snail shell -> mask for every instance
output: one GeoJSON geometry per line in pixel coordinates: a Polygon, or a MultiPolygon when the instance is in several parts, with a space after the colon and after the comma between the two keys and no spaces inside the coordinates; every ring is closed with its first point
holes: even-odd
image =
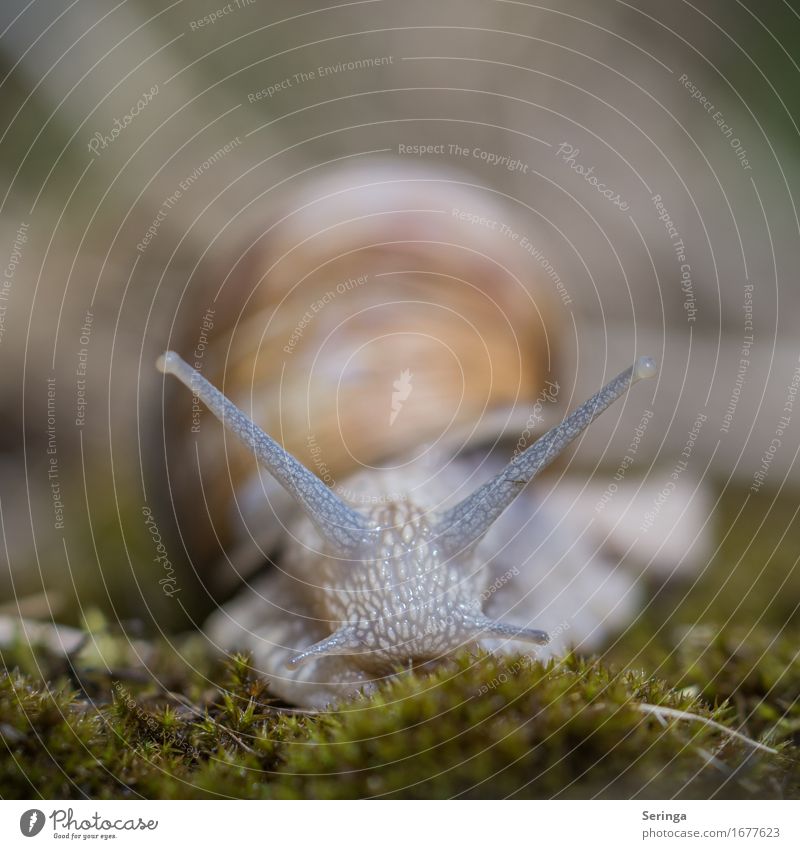
{"type": "Polygon", "coordinates": [[[222,573],[248,581],[236,596],[210,616],[205,632],[222,650],[248,649],[275,693],[293,704],[317,708],[350,696],[405,667],[431,663],[467,646],[548,656],[574,644],[593,645],[637,609],[634,585],[599,549],[525,485],[606,407],[655,366],[642,359],[513,461],[502,435],[511,431],[515,442],[547,377],[558,324],[546,287],[531,267],[510,265],[515,255],[500,228],[516,215],[486,191],[437,174],[386,167],[352,170],[297,194],[293,207],[257,239],[220,285],[215,299],[213,337],[198,363],[202,376],[172,352],[160,359],[160,370],[178,376],[196,395],[191,421],[183,395],[168,418],[170,466],[178,516],[185,509],[183,538],[212,583],[222,573]],[[226,425],[222,427],[199,407],[206,406],[226,425]]]}

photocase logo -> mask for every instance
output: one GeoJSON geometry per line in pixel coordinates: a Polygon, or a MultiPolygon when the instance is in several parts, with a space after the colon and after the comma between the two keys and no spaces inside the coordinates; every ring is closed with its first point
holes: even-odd
{"type": "Polygon", "coordinates": [[[409,369],[405,369],[400,374],[398,379],[393,382],[393,386],[394,390],[392,394],[391,407],[389,422],[390,426],[393,425],[401,409],[403,404],[408,398],[412,390],[412,386],[411,381],[412,375],[409,369]]]}
{"type": "Polygon", "coordinates": [[[45,815],[41,810],[35,809],[31,809],[24,812],[20,818],[20,829],[22,834],[28,837],[32,837],[38,835],[44,826],[45,822],[45,815]]]}

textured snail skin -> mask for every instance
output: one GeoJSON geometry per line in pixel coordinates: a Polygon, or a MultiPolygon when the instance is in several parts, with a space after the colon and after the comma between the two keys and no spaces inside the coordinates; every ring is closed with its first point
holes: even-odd
{"type": "Polygon", "coordinates": [[[270,570],[212,615],[205,625],[205,633],[219,650],[243,649],[251,653],[254,666],[269,680],[271,692],[292,704],[315,709],[341,703],[402,670],[446,659],[454,650],[478,648],[498,654],[525,654],[542,659],[561,655],[573,644],[596,642],[598,638],[630,621],[641,601],[634,583],[588,541],[572,533],[562,514],[538,498],[534,486],[521,495],[477,544],[448,561],[438,553],[425,520],[416,525],[413,518],[421,514],[433,521],[437,509],[476,472],[470,460],[457,458],[434,483],[425,463],[403,467],[402,472],[364,472],[345,482],[352,491],[399,492],[403,485],[410,487],[408,499],[368,512],[377,521],[408,516],[412,521],[385,534],[384,556],[371,561],[351,562],[326,555],[326,545],[308,518],[300,518],[289,530],[282,568],[270,570]],[[348,622],[356,624],[361,643],[351,654],[313,657],[291,669],[288,663],[348,622]],[[550,643],[540,645],[512,638],[511,633],[532,626],[549,630],[550,643]],[[510,633],[504,635],[464,626],[480,616],[506,624],[510,633]]]}
{"type": "MultiPolygon", "coordinates": [[[[253,653],[255,665],[269,678],[273,691],[292,703],[318,708],[366,689],[397,670],[441,659],[461,648],[479,645],[484,614],[479,601],[490,580],[479,545],[450,557],[442,552],[435,533],[436,501],[446,497],[446,482],[432,487],[428,480],[424,501],[403,499],[365,511],[378,531],[377,548],[361,560],[341,559],[319,535],[310,519],[302,516],[290,530],[291,544],[284,561],[292,572],[272,572],[252,589],[265,598],[260,615],[246,596],[217,612],[207,624],[206,633],[222,646],[243,645],[253,653]],[[330,653],[296,662],[298,654],[343,629],[348,638],[338,647],[344,653],[330,653]]],[[[367,486],[388,487],[382,491],[398,492],[398,486],[427,477],[427,469],[404,468],[403,472],[355,475],[347,484],[356,492],[367,486]]]]}
{"type": "MultiPolygon", "coordinates": [[[[496,641],[545,645],[550,639],[544,631],[491,618],[483,608],[491,571],[485,568],[505,546],[489,535],[492,527],[518,498],[524,486],[637,380],[653,376],[656,365],[646,357],[637,361],[521,454],[469,497],[443,511],[449,496],[462,485],[463,463],[445,464],[446,473],[427,480],[430,471],[415,463],[394,474],[354,476],[345,491],[400,492],[400,499],[359,513],[322,484],[207,381],[171,351],[159,359],[158,369],[176,376],[203,400],[216,417],[255,454],[304,510],[305,514],[291,529],[286,571],[272,573],[254,589],[272,607],[259,614],[250,602],[228,605],[209,621],[208,635],[223,646],[234,644],[249,648],[278,695],[303,706],[324,706],[368,688],[379,678],[403,668],[441,659],[466,646],[496,647],[496,641]]],[[[519,572],[525,558],[511,557],[517,576],[519,572]]]]}

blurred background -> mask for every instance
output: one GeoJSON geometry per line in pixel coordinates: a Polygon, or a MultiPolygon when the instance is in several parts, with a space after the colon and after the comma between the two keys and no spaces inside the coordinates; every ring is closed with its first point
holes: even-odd
{"type": "MultiPolygon", "coordinates": [[[[6,0],[0,12],[0,250],[4,270],[0,295],[0,502],[2,513],[0,600],[3,612],[79,623],[89,610],[140,623],[144,629],[186,627],[214,606],[174,535],[163,473],[163,380],[153,366],[157,354],[198,329],[220,283],[241,267],[250,247],[313,190],[357,161],[361,168],[415,169],[476,188],[477,196],[508,211],[508,263],[537,279],[551,304],[549,377],[560,381],[562,409],[572,407],[639,354],[652,354],[661,364],[660,378],[635,402],[609,412],[588,431],[568,467],[603,489],[622,461],[646,410],[653,413],[627,476],[646,481],[645,513],[682,460],[690,487],[684,506],[711,537],[705,562],[676,589],[661,588],[649,633],[663,621],[765,623],[777,630],[797,625],[800,420],[799,262],[800,112],[800,15],[796,3],[659,2],[430,2],[375,0],[326,4],[282,0],[81,2],[6,0]],[[185,589],[179,607],[164,591],[143,506],[153,510],[185,589]]],[[[462,236],[468,242],[481,225],[464,222],[462,236]]]]}

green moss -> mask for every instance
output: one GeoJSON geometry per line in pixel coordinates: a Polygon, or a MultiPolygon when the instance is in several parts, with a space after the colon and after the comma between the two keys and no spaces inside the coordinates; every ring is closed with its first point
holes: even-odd
{"type": "Polygon", "coordinates": [[[392,681],[371,699],[360,702],[314,729],[306,744],[287,747],[281,792],[323,798],[346,798],[367,796],[438,797],[643,797],[731,795],[782,792],[790,785],[794,763],[785,756],[753,756],[753,748],[702,722],[703,717],[725,722],[730,714],[725,708],[714,711],[692,696],[669,688],[666,684],[634,673],[615,674],[601,665],[569,657],[564,663],[543,665],[520,659],[508,665],[489,657],[465,657],[430,676],[404,675],[392,681]],[[639,706],[644,702],[695,714],[698,719],[663,722],[639,706]]]}
{"type": "Polygon", "coordinates": [[[574,657],[552,664],[464,655],[431,673],[400,673],[372,694],[331,713],[306,714],[282,708],[241,655],[216,668],[201,638],[190,634],[161,643],[131,639],[96,611],[83,619],[88,643],[70,659],[32,650],[22,642],[3,652],[0,676],[0,797],[296,798],[419,797],[798,797],[800,791],[800,659],[795,639],[800,588],[795,498],[751,500],[742,511],[742,493],[723,497],[724,543],[708,568],[693,582],[652,589],[653,603],[599,660],[574,657]]]}
{"type": "MultiPolygon", "coordinates": [[[[0,761],[0,793],[5,797],[131,797],[357,798],[370,796],[435,797],[547,797],[782,796],[796,792],[798,768],[788,743],[776,754],[761,751],[703,720],[712,719],[734,728],[738,722],[737,712],[726,705],[713,709],[694,695],[638,673],[615,673],[599,664],[571,658],[560,664],[541,665],[522,658],[509,662],[465,655],[431,674],[404,673],[385,683],[374,696],[357,700],[336,712],[307,715],[277,709],[243,657],[235,658],[223,672],[224,682],[196,703],[141,685],[110,679],[105,701],[92,700],[63,684],[47,687],[15,673],[0,678],[0,729],[6,750],[0,761]],[[642,710],[642,703],[685,712],[695,718],[658,717],[642,710]]],[[[187,689],[197,691],[197,682],[186,681],[187,689]]]]}
{"type": "Polygon", "coordinates": [[[800,650],[796,641],[800,617],[800,493],[788,491],[779,494],[765,490],[753,498],[746,491],[727,489],[721,498],[718,511],[721,543],[709,565],[690,580],[652,588],[651,602],[637,620],[604,655],[604,661],[644,669],[698,695],[711,704],[727,703],[742,731],[776,743],[800,744],[800,650]]]}
{"type": "Polygon", "coordinates": [[[671,658],[664,666],[664,672],[680,687],[690,688],[711,703],[728,703],[735,714],[736,723],[748,733],[757,735],[773,745],[780,743],[800,744],[800,652],[789,635],[758,629],[731,629],[719,632],[709,627],[697,627],[688,632],[671,658]]]}

